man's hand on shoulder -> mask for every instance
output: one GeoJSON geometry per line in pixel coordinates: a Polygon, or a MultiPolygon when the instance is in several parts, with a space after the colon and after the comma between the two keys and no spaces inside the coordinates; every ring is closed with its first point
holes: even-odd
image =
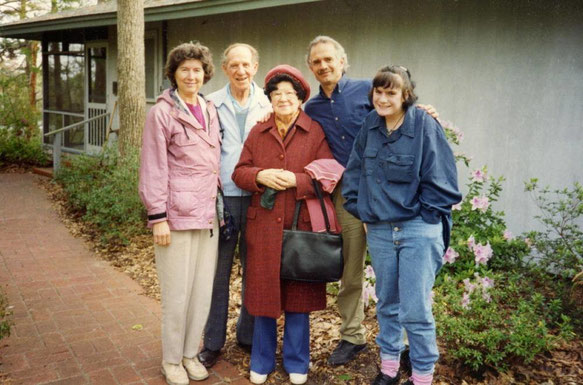
{"type": "Polygon", "coordinates": [[[437,119],[439,118],[439,114],[433,106],[429,104],[426,105],[422,104],[418,104],[417,107],[425,111],[426,112],[435,119],[437,119]]]}

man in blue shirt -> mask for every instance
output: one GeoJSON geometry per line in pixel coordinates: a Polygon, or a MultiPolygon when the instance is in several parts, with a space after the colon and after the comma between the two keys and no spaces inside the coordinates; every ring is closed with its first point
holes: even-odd
{"type": "MultiPolygon", "coordinates": [[[[305,106],[305,112],[322,125],[330,148],[336,160],[346,167],[353,143],[365,117],[373,108],[368,99],[368,94],[371,87],[371,81],[350,79],[344,75],[348,65],[346,53],[341,45],[332,38],[325,36],[318,36],[309,45],[306,59],[310,69],[320,84],[320,92],[308,101],[305,106]]],[[[337,301],[342,323],[340,328],[341,340],[329,358],[328,363],[332,365],[341,365],[347,363],[367,347],[363,323],[364,317],[364,305],[362,297],[364,262],[366,250],[365,230],[362,223],[343,208],[344,201],[340,186],[335,189],[333,198],[339,222],[342,227],[344,262],[344,270],[337,301]]]]}
{"type": "MultiPolygon", "coordinates": [[[[211,308],[204,335],[204,349],[197,355],[200,361],[207,369],[215,364],[226,339],[226,330],[228,311],[230,276],[236,247],[239,239],[239,255],[243,269],[243,282],[245,278],[245,259],[246,253],[245,236],[246,214],[250,201],[250,193],[239,189],[230,178],[239,159],[244,142],[253,126],[264,116],[271,111],[271,104],[261,88],[252,80],[258,69],[258,51],[248,44],[237,43],[230,45],[223,53],[222,68],[229,79],[229,84],[206,97],[216,105],[222,131],[221,162],[220,174],[226,204],[233,217],[236,233],[228,240],[219,242],[219,253],[214,281],[211,308]]],[[[253,318],[242,304],[237,326],[236,338],[240,346],[250,348],[253,336],[253,318]]],[[[244,281],[242,291],[242,303],[244,296],[244,281]]]]}
{"type": "MultiPolygon", "coordinates": [[[[331,150],[336,160],[346,167],[355,139],[365,118],[373,108],[368,97],[372,84],[370,79],[362,80],[348,78],[345,73],[349,66],[347,56],[343,47],[335,40],[327,36],[318,36],[309,44],[306,59],[308,66],[320,84],[319,92],[306,103],[305,112],[313,119],[319,122],[322,126],[331,150]]],[[[333,198],[337,215],[342,228],[344,263],[344,270],[337,301],[342,320],[340,331],[341,340],[327,361],[331,365],[341,365],[350,361],[367,347],[363,323],[364,317],[364,306],[362,295],[366,249],[366,238],[364,224],[344,209],[343,205],[345,201],[341,193],[341,183],[335,190],[333,198]]],[[[436,117],[436,113],[430,105],[421,107],[436,117]]]]}

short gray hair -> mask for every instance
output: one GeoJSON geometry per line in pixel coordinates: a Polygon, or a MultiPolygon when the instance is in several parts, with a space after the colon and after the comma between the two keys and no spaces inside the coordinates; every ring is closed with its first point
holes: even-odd
{"type": "Polygon", "coordinates": [[[343,47],[339,42],[332,38],[328,36],[324,35],[320,35],[316,37],[309,43],[306,56],[306,62],[310,68],[310,57],[311,51],[314,46],[318,44],[323,44],[328,43],[333,45],[336,51],[338,58],[343,59],[344,63],[343,73],[345,73],[349,66],[347,55],[343,47]]]}
{"type": "Polygon", "coordinates": [[[223,53],[222,57],[222,61],[221,64],[224,65],[227,63],[227,57],[230,51],[235,48],[240,47],[246,47],[250,51],[252,56],[252,60],[255,64],[259,62],[259,55],[257,49],[250,45],[245,43],[233,43],[227,47],[223,53]]]}

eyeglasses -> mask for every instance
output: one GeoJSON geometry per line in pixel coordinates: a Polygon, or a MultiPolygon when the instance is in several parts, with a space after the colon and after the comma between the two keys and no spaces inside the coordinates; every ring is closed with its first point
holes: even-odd
{"type": "Polygon", "coordinates": [[[280,100],[285,96],[286,99],[298,99],[297,93],[293,91],[284,91],[286,92],[278,91],[273,91],[270,95],[272,99],[279,100],[280,100]]]}

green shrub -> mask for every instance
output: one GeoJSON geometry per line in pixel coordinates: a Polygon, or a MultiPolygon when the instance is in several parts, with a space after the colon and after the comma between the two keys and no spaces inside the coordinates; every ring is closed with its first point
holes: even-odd
{"type": "MultiPolygon", "coordinates": [[[[494,211],[493,205],[502,193],[503,176],[496,178],[488,175],[488,170],[485,166],[471,171],[467,181],[467,191],[461,203],[455,206],[452,211],[454,224],[450,245],[444,257],[445,264],[436,281],[434,292],[434,313],[436,318],[438,335],[448,354],[476,371],[488,366],[503,371],[511,361],[529,362],[538,354],[552,349],[558,341],[572,336],[572,322],[565,314],[565,305],[546,285],[542,284],[528,260],[531,250],[531,240],[523,237],[514,237],[506,227],[503,211],[494,211]]],[[[446,133],[451,142],[457,144],[463,135],[459,130],[445,124],[446,133]]],[[[471,159],[462,154],[457,154],[457,158],[469,166],[471,159]]]]}
{"type": "Polygon", "coordinates": [[[10,336],[11,328],[13,322],[11,318],[12,312],[7,299],[4,292],[0,286],[0,340],[5,337],[10,336]]]}
{"type": "Polygon", "coordinates": [[[488,366],[503,372],[512,362],[521,361],[528,363],[538,354],[552,349],[558,341],[573,337],[569,318],[562,314],[560,301],[549,299],[537,292],[535,283],[530,276],[514,272],[490,274],[493,286],[487,287],[482,283],[483,277],[477,276],[473,279],[464,279],[445,274],[442,284],[434,289],[434,312],[437,324],[437,333],[445,347],[446,353],[478,372],[488,366]]]}
{"type": "Polygon", "coordinates": [[[581,226],[583,215],[583,186],[577,182],[570,188],[552,190],[548,187],[540,188],[537,179],[532,179],[525,184],[525,190],[530,193],[542,213],[534,217],[545,227],[540,231],[532,231],[525,234],[532,245],[534,250],[529,261],[532,273],[536,275],[540,286],[545,287],[548,293],[561,300],[567,312],[571,317],[578,330],[583,330],[583,285],[581,284],[583,275],[583,233],[581,226]]]}
{"type": "Polygon", "coordinates": [[[11,130],[0,128],[0,166],[5,163],[12,164],[20,164],[36,166],[46,166],[50,164],[50,159],[45,151],[38,135],[29,139],[23,136],[16,136],[11,130]]]}
{"type": "Polygon", "coordinates": [[[583,186],[576,182],[570,190],[569,188],[552,190],[548,187],[540,188],[537,179],[532,179],[525,184],[525,190],[530,192],[542,214],[535,216],[544,226],[544,231],[532,231],[526,234],[537,252],[534,256],[533,261],[540,268],[562,277],[572,279],[575,275],[583,270],[583,232],[580,225],[583,214],[583,186]]]}
{"type": "Polygon", "coordinates": [[[101,155],[95,157],[84,155],[74,157],[69,163],[65,163],[55,178],[63,186],[72,209],[82,216],[85,221],[95,226],[101,232],[101,240],[103,244],[120,243],[127,243],[131,237],[145,232],[145,226],[146,214],[138,194],[139,152],[135,151],[128,154],[123,158],[118,155],[116,148],[105,150],[101,155]]]}

